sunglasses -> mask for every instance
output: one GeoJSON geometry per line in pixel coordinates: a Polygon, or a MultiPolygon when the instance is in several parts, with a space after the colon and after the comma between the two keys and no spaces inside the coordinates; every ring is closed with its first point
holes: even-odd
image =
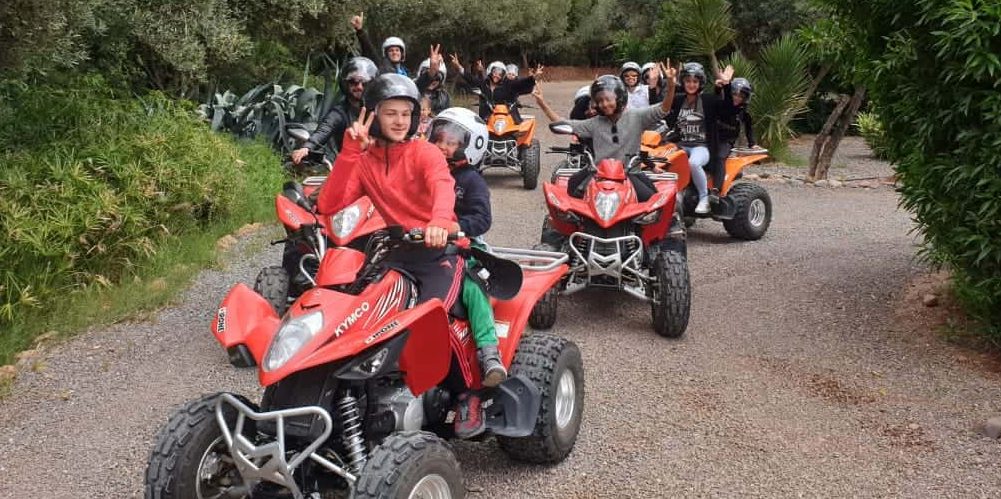
{"type": "Polygon", "coordinates": [[[361,79],[348,79],[346,83],[350,86],[363,86],[366,82],[367,84],[367,80],[361,79]]]}

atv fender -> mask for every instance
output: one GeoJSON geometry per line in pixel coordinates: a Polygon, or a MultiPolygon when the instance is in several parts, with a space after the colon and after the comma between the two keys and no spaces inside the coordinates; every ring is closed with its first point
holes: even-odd
{"type": "Polygon", "coordinates": [[[529,270],[524,272],[524,277],[520,291],[513,300],[496,302],[494,309],[496,322],[508,325],[506,331],[498,330],[499,348],[504,365],[511,365],[523,332],[527,326],[527,320],[533,308],[543,295],[559,282],[568,270],[568,266],[564,263],[555,269],[547,271],[539,271],[529,270]]]}
{"type": "Polygon", "coordinates": [[[509,377],[497,386],[491,397],[483,401],[486,428],[495,434],[508,437],[526,437],[533,433],[542,401],[541,390],[524,373],[509,377]]]}
{"type": "Polygon", "coordinates": [[[720,191],[720,195],[725,196],[729,191],[740,173],[748,166],[768,158],[768,154],[753,154],[745,156],[733,156],[726,158],[725,163],[726,179],[720,191]]]}
{"type": "Polygon", "coordinates": [[[244,284],[240,283],[232,287],[223,300],[211,324],[212,332],[219,343],[230,352],[243,346],[248,349],[254,361],[259,364],[268,347],[280,321],[272,306],[260,295],[244,284]]]}
{"type": "Polygon", "coordinates": [[[283,195],[280,195],[275,197],[275,205],[276,215],[280,222],[291,231],[299,230],[305,224],[317,223],[314,215],[299,206],[293,201],[283,195]]]}

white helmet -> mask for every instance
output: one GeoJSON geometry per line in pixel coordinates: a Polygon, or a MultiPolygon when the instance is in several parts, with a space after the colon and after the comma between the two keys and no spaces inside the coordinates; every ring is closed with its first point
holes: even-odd
{"type": "Polygon", "coordinates": [[[398,37],[393,36],[393,37],[386,38],[382,45],[382,49],[384,56],[387,50],[391,47],[399,47],[402,54],[401,61],[406,61],[406,46],[402,39],[398,37]]]}
{"type": "Polygon", "coordinates": [[[513,64],[507,64],[506,67],[506,73],[509,75],[513,75],[513,76],[517,77],[519,73],[519,70],[518,66],[512,63],[513,64]]]}
{"type": "MultiPolygon", "coordinates": [[[[422,61],[418,69],[418,75],[422,74],[430,69],[430,58],[426,58],[426,59],[422,61]]],[[[439,70],[440,79],[443,81],[447,78],[447,68],[443,60],[439,65],[438,72],[439,70]]]]}
{"type": "Polygon", "coordinates": [[[590,90],[591,84],[582,87],[575,93],[574,97],[574,101],[575,101],[583,97],[590,97],[590,90]]]}
{"type": "Polygon", "coordinates": [[[501,61],[494,61],[489,64],[486,69],[486,77],[488,77],[492,74],[495,69],[499,69],[501,73],[502,78],[506,76],[507,69],[505,64],[501,61]]]}
{"type": "Polygon", "coordinates": [[[431,130],[428,135],[429,141],[433,143],[439,140],[440,135],[445,134],[459,143],[459,147],[453,158],[447,158],[450,163],[466,160],[470,165],[475,165],[480,162],[487,149],[488,133],[486,123],[473,111],[467,108],[453,107],[440,112],[432,121],[431,130]]]}
{"type": "Polygon", "coordinates": [[[657,64],[653,62],[649,62],[644,64],[641,68],[640,72],[641,76],[641,80],[645,80],[648,72],[653,69],[657,68],[657,64]]]}

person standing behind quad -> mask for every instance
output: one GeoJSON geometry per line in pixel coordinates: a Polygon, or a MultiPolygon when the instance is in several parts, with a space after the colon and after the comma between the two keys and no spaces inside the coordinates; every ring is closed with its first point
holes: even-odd
{"type": "MultiPolygon", "coordinates": [[[[681,136],[680,145],[688,155],[693,182],[698,192],[699,200],[695,210],[696,214],[705,214],[710,212],[707,177],[704,169],[718,153],[720,142],[717,124],[724,102],[720,96],[703,92],[707,77],[702,64],[690,62],[683,65],[680,75],[684,93],[665,100],[665,104],[671,102],[671,114],[668,118],[668,123],[676,123],[681,136]]],[[[668,81],[669,93],[672,82],[668,81]]],[[[732,68],[728,68],[726,72],[732,72],[732,68]]]]}
{"type": "Polygon", "coordinates": [[[450,96],[444,87],[444,83],[447,76],[447,69],[440,51],[440,45],[431,46],[430,57],[421,62],[416,80],[416,84],[422,95],[428,98],[431,104],[431,114],[436,115],[450,107],[450,96]]]}
{"type": "Polygon", "coordinates": [[[320,148],[332,140],[338,152],[342,149],[344,134],[346,130],[358,117],[361,106],[362,98],[366,85],[378,75],[378,70],[374,62],[365,57],[354,57],[347,62],[341,72],[339,83],[342,99],[332,107],[321,120],[316,129],[303,146],[290,154],[293,163],[298,164],[311,150],[320,148]]]}
{"type": "Polygon", "coordinates": [[[627,108],[632,109],[640,109],[650,105],[650,89],[646,84],[640,83],[641,69],[637,63],[629,61],[623,64],[620,71],[620,78],[625,85],[628,97],[627,108]]]}
{"type": "MultiPolygon", "coordinates": [[[[521,123],[521,116],[516,107],[518,96],[531,93],[535,86],[537,78],[541,76],[543,67],[539,66],[526,77],[510,80],[506,78],[506,66],[500,61],[492,62],[486,69],[485,77],[481,78],[465,73],[463,66],[456,55],[452,53],[451,58],[452,65],[459,71],[459,79],[471,88],[478,88],[482,93],[479,104],[479,116],[487,121],[493,112],[488,102],[496,104],[504,104],[509,106],[509,110],[515,123],[521,123]]],[[[474,67],[474,72],[478,69],[474,67]]]]}
{"type": "Polygon", "coordinates": [[[393,73],[409,77],[409,73],[404,65],[406,58],[406,46],[402,39],[394,36],[385,39],[382,45],[381,57],[376,51],[363,27],[364,19],[364,13],[352,17],[350,21],[361,47],[363,54],[373,60],[378,61],[378,66],[381,74],[393,73]]]}

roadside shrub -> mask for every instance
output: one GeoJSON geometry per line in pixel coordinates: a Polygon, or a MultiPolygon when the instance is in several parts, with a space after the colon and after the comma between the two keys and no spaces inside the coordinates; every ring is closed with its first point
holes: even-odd
{"type": "Polygon", "coordinates": [[[213,133],[195,115],[193,105],[175,102],[155,93],[141,100],[117,96],[98,79],[76,80],[72,86],[33,87],[17,84],[0,85],[0,231],[6,236],[0,240],[0,329],[7,331],[33,318],[45,301],[92,286],[109,286],[134,273],[164,242],[199,233],[221,223],[267,216],[274,187],[281,183],[281,169],[275,156],[263,144],[239,145],[229,136],[213,133]]]}
{"type": "Polygon", "coordinates": [[[856,118],[856,125],[860,134],[873,153],[875,157],[884,160],[888,158],[888,146],[885,131],[879,116],[872,108],[868,111],[859,113],[856,118]]]}
{"type": "Polygon", "coordinates": [[[1001,3],[988,0],[919,0],[907,3],[884,0],[828,0],[832,7],[857,26],[863,51],[862,72],[885,129],[888,158],[895,163],[901,185],[902,205],[914,214],[925,241],[924,256],[952,270],[956,292],[970,314],[984,324],[989,337],[1001,342],[1001,157],[998,153],[1001,135],[1001,3]]]}

